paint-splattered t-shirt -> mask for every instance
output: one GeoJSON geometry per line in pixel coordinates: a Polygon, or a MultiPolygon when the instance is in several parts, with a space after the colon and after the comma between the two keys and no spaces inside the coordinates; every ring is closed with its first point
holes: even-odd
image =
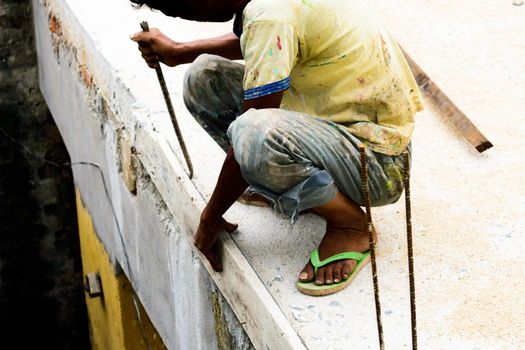
{"type": "Polygon", "coordinates": [[[343,125],[375,151],[390,155],[396,155],[402,152],[409,142],[413,130],[415,113],[423,109],[421,94],[401,51],[395,41],[372,12],[368,5],[361,0],[252,0],[245,9],[243,15],[243,32],[241,38],[241,47],[246,64],[244,80],[244,99],[249,100],[284,90],[282,108],[322,117],[343,125]]]}

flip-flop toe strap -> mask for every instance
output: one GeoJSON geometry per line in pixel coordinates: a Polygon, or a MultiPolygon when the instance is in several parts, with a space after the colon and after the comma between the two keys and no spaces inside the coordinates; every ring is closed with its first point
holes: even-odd
{"type": "Polygon", "coordinates": [[[311,252],[310,260],[314,268],[315,273],[317,272],[318,268],[322,267],[326,265],[335,261],[344,260],[355,260],[358,262],[362,260],[365,256],[365,254],[357,252],[345,252],[333,255],[322,261],[320,260],[319,255],[318,249],[316,249],[311,252]]]}

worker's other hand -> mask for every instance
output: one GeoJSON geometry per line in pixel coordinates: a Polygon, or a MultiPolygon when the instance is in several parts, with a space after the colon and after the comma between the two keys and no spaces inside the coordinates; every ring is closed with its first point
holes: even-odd
{"type": "Polygon", "coordinates": [[[230,223],[225,220],[221,217],[218,219],[208,220],[204,219],[205,215],[201,215],[201,219],[195,236],[194,243],[197,248],[205,255],[213,269],[218,272],[222,271],[223,267],[220,251],[220,247],[217,240],[222,230],[232,234],[237,229],[238,225],[230,223]]]}
{"type": "Polygon", "coordinates": [[[138,48],[149,67],[154,68],[160,68],[160,62],[172,67],[185,62],[181,62],[181,44],[172,40],[161,32],[156,28],[152,28],[147,32],[137,32],[130,37],[131,40],[138,43],[138,48]]]}

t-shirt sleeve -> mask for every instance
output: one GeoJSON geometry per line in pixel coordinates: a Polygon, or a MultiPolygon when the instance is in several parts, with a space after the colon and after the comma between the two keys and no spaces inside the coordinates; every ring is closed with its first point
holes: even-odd
{"type": "Polygon", "coordinates": [[[245,26],[241,39],[241,47],[245,61],[246,66],[243,84],[245,100],[250,100],[284,90],[288,89],[290,85],[290,73],[296,62],[298,50],[298,38],[292,25],[288,23],[264,20],[251,23],[245,26]]]}

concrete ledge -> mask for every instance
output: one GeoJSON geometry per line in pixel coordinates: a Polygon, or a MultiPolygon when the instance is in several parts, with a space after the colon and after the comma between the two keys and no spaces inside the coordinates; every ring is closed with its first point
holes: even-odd
{"type": "MultiPolygon", "coordinates": [[[[291,348],[298,349],[302,348],[302,343],[278,306],[238,247],[228,235],[222,236],[223,250],[222,249],[224,272],[216,273],[198,250],[193,251],[199,255],[210,275],[232,307],[256,348],[282,349],[291,348]]],[[[141,155],[144,166],[148,169],[153,181],[159,190],[176,220],[187,225],[186,236],[189,246],[193,243],[192,234],[196,230],[200,213],[204,207],[204,201],[187,177],[184,170],[176,158],[168,144],[157,137],[141,130],[137,135],[137,149],[141,155]],[[175,183],[172,179],[179,179],[175,183]]]]}
{"type": "MultiPolygon", "coordinates": [[[[171,145],[176,145],[172,132],[164,135],[158,132],[159,124],[151,121],[149,108],[135,97],[126,82],[110,64],[82,21],[92,19],[93,14],[82,13],[74,1],[48,1],[34,4],[36,26],[38,41],[42,89],[67,145],[73,161],[93,162],[101,167],[111,192],[112,204],[115,208],[120,228],[113,221],[110,206],[94,170],[75,167],[75,178],[88,208],[92,211],[95,223],[108,252],[120,265],[133,283],[152,319],[168,346],[177,348],[176,344],[194,341],[188,334],[182,334],[178,341],[168,334],[181,331],[176,322],[163,322],[171,317],[169,309],[160,310],[151,305],[162,301],[168,305],[181,302],[161,295],[174,288],[184,289],[187,294],[197,296],[194,289],[184,281],[170,281],[169,285],[154,281],[166,276],[151,276],[152,272],[164,266],[186,265],[175,252],[166,250],[170,245],[166,238],[142,236],[139,225],[128,222],[138,220],[153,221],[158,216],[135,204],[135,192],[141,198],[149,178],[173,215],[173,227],[178,233],[178,245],[184,245],[186,251],[203,259],[198,251],[193,249],[192,234],[196,228],[204,202],[202,195],[187,177],[171,145]],[[150,290],[152,284],[167,290],[150,290]],[[175,324],[174,328],[165,326],[175,324]],[[122,237],[117,234],[120,229],[122,237]]],[[[237,246],[227,237],[223,237],[225,273],[215,274],[205,262],[212,278],[237,315],[243,318],[241,323],[256,348],[284,349],[289,348],[303,348],[302,342],[237,246]]],[[[209,155],[218,160],[213,168],[201,161],[196,161],[196,173],[201,174],[217,174],[224,153],[215,145],[205,145],[209,155]]],[[[200,138],[209,144],[212,140],[202,132],[195,138],[186,130],[191,150],[200,138]]],[[[196,272],[189,269],[178,275],[177,279],[196,272]]],[[[139,65],[146,74],[153,72],[139,65]]],[[[209,183],[209,179],[201,175],[200,179],[209,183]]],[[[202,339],[204,345],[213,339],[202,339]]],[[[200,298],[205,302],[211,294],[200,298]]],[[[191,301],[184,308],[192,308],[191,301]]],[[[167,118],[166,113],[162,113],[162,118],[167,118]]],[[[126,36],[117,40],[128,40],[126,36]]],[[[210,329],[212,324],[203,327],[210,329]]]]}
{"type": "MultiPolygon", "coordinates": [[[[302,296],[294,288],[295,277],[322,236],[324,221],[310,215],[302,216],[294,227],[267,209],[233,205],[226,218],[240,224],[239,233],[223,238],[225,272],[215,274],[192,247],[191,237],[203,207],[214,186],[224,154],[183,108],[180,82],[185,66],[164,71],[195,168],[195,178],[190,181],[153,72],[145,67],[128,35],[139,30],[138,23],[143,19],[181,41],[230,31],[230,24],[201,24],[169,19],[158,13],[132,10],[128,1],[33,0],[39,59],[41,87],[73,160],[98,163],[104,174],[112,205],[105,196],[102,181],[96,169],[88,166],[74,166],[75,180],[107,252],[125,271],[164,342],[171,349],[206,349],[218,347],[212,306],[215,284],[237,316],[227,320],[229,330],[242,326],[256,349],[376,348],[377,340],[370,268],[365,268],[351,286],[339,294],[319,299],[302,296]],[[111,208],[116,210],[117,227],[111,208]]],[[[436,31],[429,28],[413,36],[413,28],[444,15],[459,36],[465,22],[482,33],[489,30],[487,13],[503,13],[510,20],[499,26],[507,41],[505,45],[525,57],[524,47],[511,34],[524,30],[523,14],[485,4],[476,20],[459,16],[468,12],[458,3],[455,17],[428,4],[406,0],[391,6],[377,3],[405,47],[441,86],[487,134],[496,148],[478,156],[429,109],[420,115],[414,139],[413,190],[416,266],[420,347],[428,348],[517,348],[525,341],[524,301],[516,296],[525,294],[522,269],[525,219],[525,184],[520,176],[525,172],[522,153],[524,128],[523,111],[511,102],[523,99],[523,83],[509,78],[521,93],[505,99],[501,107],[494,99],[507,84],[493,84],[494,79],[471,78],[489,66],[489,59],[473,58],[474,67],[469,66],[469,83],[464,85],[455,82],[462,72],[447,69],[461,64],[435,54],[436,48],[429,44],[436,31]],[[430,18],[418,18],[421,10],[430,18]]],[[[378,256],[386,346],[397,349],[410,347],[410,330],[403,200],[392,206],[374,209],[375,225],[381,233],[378,256]]],[[[448,51],[466,58],[478,45],[438,37],[448,51]]],[[[504,71],[492,69],[485,74],[493,78],[501,74],[510,77],[524,76],[525,68],[515,66],[504,71]]],[[[234,336],[233,347],[251,347],[241,333],[234,336]]],[[[499,45],[501,37],[487,34],[485,46],[499,45]]],[[[501,54],[492,63],[499,67],[512,67],[501,54]]]]}

